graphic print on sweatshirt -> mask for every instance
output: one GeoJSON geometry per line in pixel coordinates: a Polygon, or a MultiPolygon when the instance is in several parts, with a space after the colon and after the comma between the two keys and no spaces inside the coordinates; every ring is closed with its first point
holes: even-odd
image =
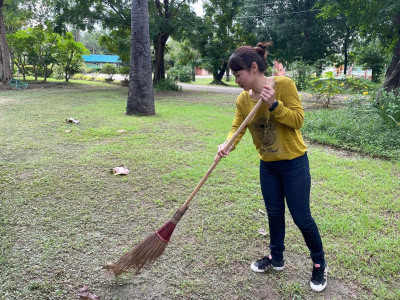
{"type": "Polygon", "coordinates": [[[266,117],[262,117],[256,121],[252,124],[253,130],[256,134],[261,144],[260,151],[261,152],[274,153],[278,152],[278,148],[273,146],[275,143],[277,138],[276,135],[276,130],[277,124],[274,118],[271,118],[269,121],[266,117]]]}

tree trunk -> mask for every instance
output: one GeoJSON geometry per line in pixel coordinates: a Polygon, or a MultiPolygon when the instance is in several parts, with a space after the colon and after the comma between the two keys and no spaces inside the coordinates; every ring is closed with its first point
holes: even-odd
{"type": "MultiPolygon", "coordinates": [[[[400,25],[399,27],[399,35],[398,40],[395,46],[393,57],[391,62],[386,72],[385,79],[383,86],[383,89],[389,92],[389,91],[393,91],[395,90],[400,88],[400,25]]],[[[397,90],[396,93],[397,95],[399,92],[399,90],[397,90]]]]}
{"type": "Polygon", "coordinates": [[[210,84],[222,85],[226,85],[226,84],[222,82],[222,79],[226,70],[227,66],[227,62],[224,62],[223,66],[222,66],[221,70],[214,72],[213,73],[213,82],[210,84]]]}
{"type": "Polygon", "coordinates": [[[347,75],[348,61],[348,46],[350,34],[350,30],[347,26],[346,31],[346,36],[345,36],[343,53],[344,55],[344,75],[347,75]]]}
{"type": "Polygon", "coordinates": [[[156,38],[155,45],[155,65],[153,83],[155,86],[160,80],[165,79],[165,64],[164,60],[165,46],[169,37],[169,35],[165,33],[159,33],[156,38]]]}
{"type": "Polygon", "coordinates": [[[42,81],[46,82],[47,81],[48,67],[47,65],[43,65],[44,80],[42,81]]]}
{"type": "Polygon", "coordinates": [[[154,97],[152,79],[152,69],[150,47],[149,20],[148,7],[148,0],[132,0],[131,19],[131,37],[130,60],[130,75],[127,108],[126,115],[155,115],[154,97]]]}
{"type": "Polygon", "coordinates": [[[12,77],[11,67],[10,60],[10,52],[8,44],[6,38],[5,27],[2,10],[3,2],[3,0],[0,0],[0,77],[3,84],[7,84],[10,80],[12,77]]]}
{"type": "Polygon", "coordinates": [[[34,64],[33,66],[34,74],[34,80],[37,81],[38,77],[38,70],[39,66],[34,64]]]}
{"type": "Polygon", "coordinates": [[[226,81],[229,82],[230,80],[230,70],[228,67],[226,70],[226,81]]]}

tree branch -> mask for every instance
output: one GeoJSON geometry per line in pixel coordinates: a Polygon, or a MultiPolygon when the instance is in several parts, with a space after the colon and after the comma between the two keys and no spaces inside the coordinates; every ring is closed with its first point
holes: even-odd
{"type": "Polygon", "coordinates": [[[158,13],[160,17],[163,17],[163,14],[161,4],[159,0],[155,0],[156,8],[157,6],[158,13]]]}
{"type": "MultiPolygon", "coordinates": [[[[130,22],[128,22],[128,21],[122,13],[112,4],[110,0],[106,0],[106,5],[108,5],[110,9],[114,11],[123,21],[126,25],[130,26],[130,22]]],[[[120,9],[122,8],[120,7],[119,7],[120,9]]]]}

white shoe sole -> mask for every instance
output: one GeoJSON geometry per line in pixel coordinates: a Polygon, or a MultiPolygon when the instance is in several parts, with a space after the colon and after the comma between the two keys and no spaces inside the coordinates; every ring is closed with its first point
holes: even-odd
{"type": "MultiPolygon", "coordinates": [[[[321,292],[322,291],[326,288],[327,284],[327,277],[324,285],[314,285],[310,280],[310,285],[311,289],[312,289],[317,292],[321,292]]],[[[328,267],[326,264],[325,271],[325,276],[327,276],[328,271],[328,267]]]]}
{"type": "Polygon", "coordinates": [[[310,281],[310,286],[314,291],[319,292],[323,291],[326,288],[327,284],[327,280],[324,285],[315,285],[311,282],[310,281]]]}
{"type": "MultiPolygon", "coordinates": [[[[255,266],[255,263],[252,263],[250,267],[252,271],[256,272],[261,273],[268,271],[269,269],[262,270],[255,266]]],[[[280,267],[275,267],[273,265],[271,269],[278,271],[280,271],[284,269],[284,266],[280,267]]]]}

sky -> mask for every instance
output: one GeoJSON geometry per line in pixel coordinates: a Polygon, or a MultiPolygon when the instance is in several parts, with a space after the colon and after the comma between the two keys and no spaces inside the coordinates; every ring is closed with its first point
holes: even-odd
{"type": "Polygon", "coordinates": [[[203,0],[198,0],[197,3],[193,4],[192,5],[192,6],[194,9],[197,15],[202,16],[203,16],[204,12],[203,14],[203,7],[202,9],[203,4],[203,0]]]}

